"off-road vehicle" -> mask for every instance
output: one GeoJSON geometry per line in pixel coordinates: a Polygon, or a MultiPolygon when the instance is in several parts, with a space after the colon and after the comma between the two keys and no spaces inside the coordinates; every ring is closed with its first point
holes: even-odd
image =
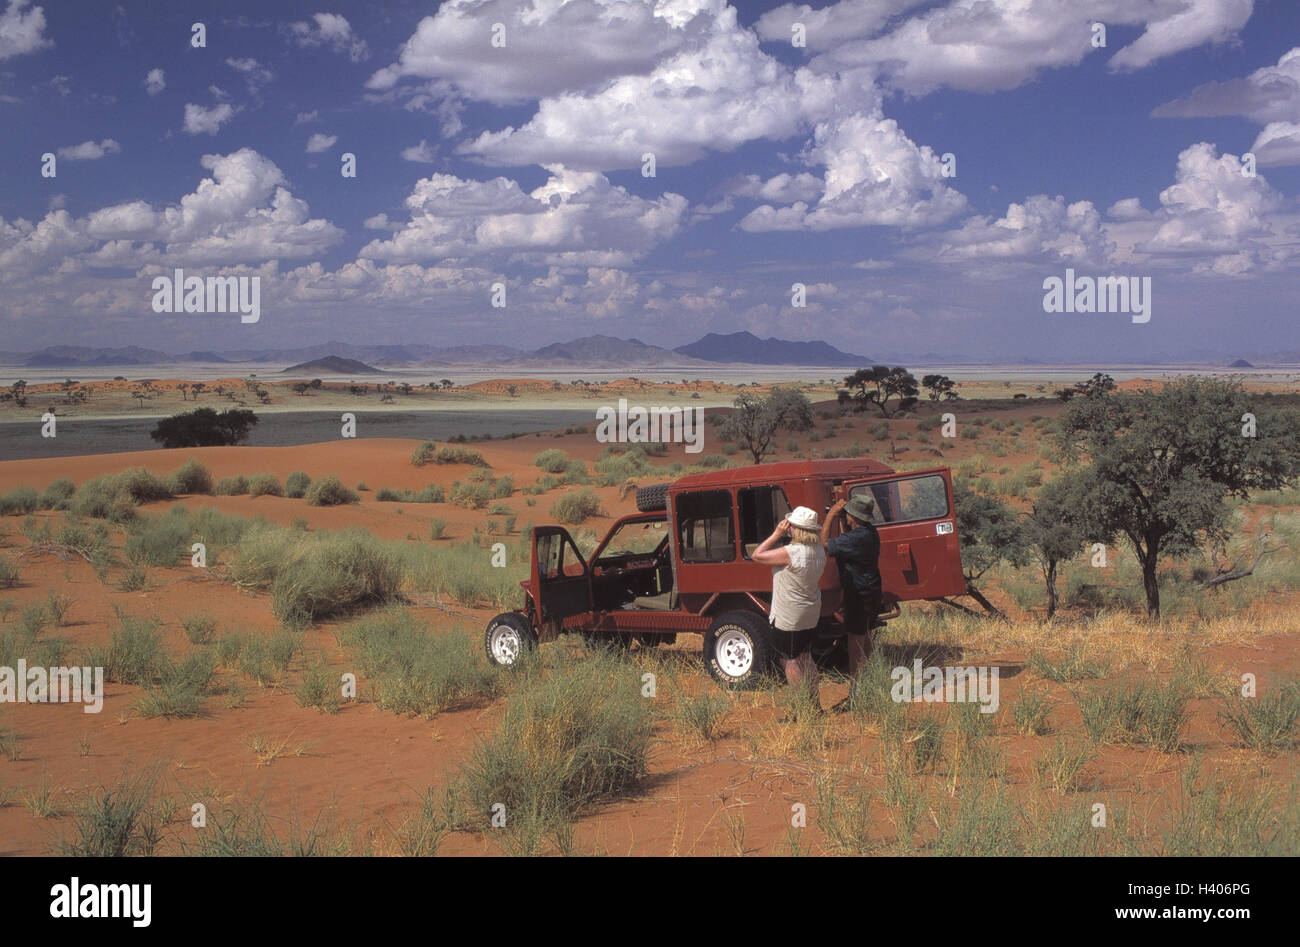
{"type": "MultiPolygon", "coordinates": [[[[510,667],[524,650],[569,632],[617,646],[636,640],[644,646],[672,643],[681,632],[703,634],[703,655],[708,672],[723,685],[740,688],[753,682],[769,665],[768,615],[772,582],[771,567],[752,561],[752,552],[796,505],[813,508],[822,519],[835,500],[866,492],[875,500],[875,522],[882,542],[879,562],[884,600],[881,622],[897,616],[902,602],[961,595],[966,591],[956,529],[950,469],[938,468],[900,473],[877,461],[863,458],[787,462],[712,471],[636,490],[637,513],[617,519],[589,559],[583,557],[567,530],[557,525],[533,528],[530,577],[523,582],[524,607],[495,617],[487,624],[484,647],[491,663],[510,667]]],[[[834,561],[830,559],[821,579],[822,613],[817,650],[823,656],[842,645],[841,587],[834,561]]]]}

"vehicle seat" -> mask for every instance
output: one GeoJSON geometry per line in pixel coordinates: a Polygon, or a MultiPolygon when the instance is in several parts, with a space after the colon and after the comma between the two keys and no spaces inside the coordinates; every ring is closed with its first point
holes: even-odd
{"type": "Polygon", "coordinates": [[[639,609],[660,610],[675,610],[678,606],[678,598],[677,593],[675,589],[653,596],[638,596],[633,599],[631,607],[639,609]]]}

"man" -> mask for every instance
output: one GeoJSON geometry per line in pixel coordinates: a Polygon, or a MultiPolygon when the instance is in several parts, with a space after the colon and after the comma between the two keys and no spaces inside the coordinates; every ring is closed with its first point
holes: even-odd
{"type": "Polygon", "coordinates": [[[855,688],[859,669],[872,653],[872,629],[876,622],[881,606],[882,587],[878,564],[881,541],[872,520],[874,502],[869,496],[858,494],[846,502],[842,499],[831,506],[821,531],[821,538],[829,556],[835,558],[843,592],[842,609],[847,637],[850,676],[855,688]],[[847,529],[834,539],[828,539],[831,527],[841,513],[845,514],[847,529]]]}

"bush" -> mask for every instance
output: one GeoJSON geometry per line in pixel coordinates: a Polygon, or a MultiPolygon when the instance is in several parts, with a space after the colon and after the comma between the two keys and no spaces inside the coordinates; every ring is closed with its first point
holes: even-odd
{"type": "Polygon", "coordinates": [[[570,460],[564,451],[552,448],[537,454],[533,461],[533,465],[547,472],[558,474],[565,472],[570,460]]]}
{"type": "Polygon", "coordinates": [[[213,481],[209,468],[191,458],[169,476],[167,483],[173,494],[210,494],[213,490],[213,481]]]}
{"type": "Polygon", "coordinates": [[[0,555],[0,587],[11,588],[17,584],[20,576],[20,571],[18,566],[12,559],[7,556],[0,555]]]}
{"type": "Polygon", "coordinates": [[[362,674],[371,683],[373,698],[379,708],[400,714],[419,714],[427,717],[448,709],[478,703],[496,695],[501,678],[482,658],[478,635],[460,630],[438,635],[428,627],[413,623],[403,608],[393,608],[383,613],[348,625],[339,632],[340,643],[357,650],[362,674]]]}
{"type": "Polygon", "coordinates": [[[278,497],[284,496],[284,490],[275,476],[269,473],[264,473],[251,476],[247,482],[249,495],[253,497],[268,495],[278,497]]]}
{"type": "Polygon", "coordinates": [[[359,502],[360,498],[356,492],[344,486],[336,475],[331,474],[312,482],[306,492],[305,498],[308,505],[317,506],[328,506],[349,504],[359,502]]]}
{"type": "Polygon", "coordinates": [[[242,475],[223,478],[218,481],[214,488],[214,493],[223,496],[243,495],[248,493],[248,480],[242,475]]]}
{"type": "Polygon", "coordinates": [[[253,635],[245,639],[239,658],[239,668],[261,686],[277,686],[286,679],[291,662],[300,647],[300,636],[294,632],[282,630],[269,635],[253,635]]]}
{"type": "Polygon", "coordinates": [[[216,627],[216,620],[209,615],[194,615],[183,619],[182,623],[187,639],[193,644],[209,644],[213,639],[216,627]]]}
{"type": "Polygon", "coordinates": [[[189,553],[191,530],[189,518],[182,509],[178,508],[179,515],[168,514],[139,521],[132,527],[123,550],[128,561],[137,565],[164,566],[175,566],[181,558],[189,553]]]}
{"type": "Polygon", "coordinates": [[[568,525],[583,524],[588,518],[604,514],[599,498],[593,490],[585,488],[579,491],[567,494],[557,499],[551,508],[551,514],[558,522],[568,525]]]}
{"type": "Polygon", "coordinates": [[[35,490],[29,487],[20,487],[0,497],[0,514],[30,514],[37,510],[39,503],[39,496],[35,490]]]}
{"type": "Polygon", "coordinates": [[[295,696],[300,706],[314,708],[324,713],[337,713],[341,702],[340,689],[335,685],[339,678],[332,674],[324,665],[309,668],[295,688],[295,696]]]}
{"type": "Polygon", "coordinates": [[[156,770],[134,778],[123,777],[116,785],[92,791],[85,803],[75,809],[73,819],[73,837],[56,845],[57,853],[65,857],[116,857],[153,855],[161,836],[161,828],[152,799],[154,784],[158,774],[156,770]]]}
{"type": "Polygon", "coordinates": [[[52,482],[41,494],[38,504],[40,509],[51,510],[66,510],[76,490],[75,486],[71,480],[64,478],[59,478],[52,482]]]}
{"type": "Polygon", "coordinates": [[[394,552],[367,534],[355,530],[338,533],[304,534],[267,526],[248,533],[241,542],[231,569],[232,579],[242,587],[271,590],[273,612],[279,620],[291,625],[303,624],[343,612],[360,605],[390,600],[398,594],[402,575],[394,552]]]}
{"type": "Polygon", "coordinates": [[[162,636],[156,622],[124,617],[107,645],[93,649],[88,662],[90,666],[103,666],[106,680],[130,685],[145,686],[160,680],[169,662],[162,648],[162,636]]]}
{"type": "Polygon", "coordinates": [[[475,748],[466,766],[465,787],[470,806],[485,822],[498,802],[513,816],[507,831],[524,850],[536,850],[547,833],[563,836],[563,827],[594,802],[632,787],[646,772],[647,750],[653,726],[651,704],[640,696],[639,678],[613,657],[594,652],[575,664],[563,665],[547,677],[532,680],[511,697],[498,732],[475,748]]]}
{"type": "Polygon", "coordinates": [[[285,481],[284,487],[286,496],[290,498],[303,498],[311,482],[310,477],[305,473],[300,471],[296,471],[289,474],[285,481]]]}
{"type": "Polygon", "coordinates": [[[446,445],[439,446],[430,440],[419,446],[412,454],[411,461],[413,466],[420,467],[430,463],[437,464],[450,464],[459,463],[482,467],[490,466],[479,452],[471,449],[446,445]]]}

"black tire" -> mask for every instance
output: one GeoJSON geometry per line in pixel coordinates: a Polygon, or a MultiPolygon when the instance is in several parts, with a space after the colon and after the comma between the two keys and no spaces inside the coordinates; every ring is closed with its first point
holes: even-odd
{"type": "Polygon", "coordinates": [[[670,483],[662,483],[636,488],[636,504],[638,512],[655,512],[667,509],[667,493],[670,483]]]}
{"type": "Polygon", "coordinates": [[[746,689],[754,686],[770,666],[771,654],[767,620],[757,613],[746,611],[733,611],[721,614],[713,622],[704,636],[703,649],[704,663],[711,677],[720,684],[730,689],[746,689]]]}
{"type": "Polygon", "coordinates": [[[527,617],[522,612],[508,612],[495,616],[486,627],[484,641],[485,652],[489,662],[496,667],[509,668],[515,665],[521,656],[536,649],[538,645],[537,634],[527,617]]]}

